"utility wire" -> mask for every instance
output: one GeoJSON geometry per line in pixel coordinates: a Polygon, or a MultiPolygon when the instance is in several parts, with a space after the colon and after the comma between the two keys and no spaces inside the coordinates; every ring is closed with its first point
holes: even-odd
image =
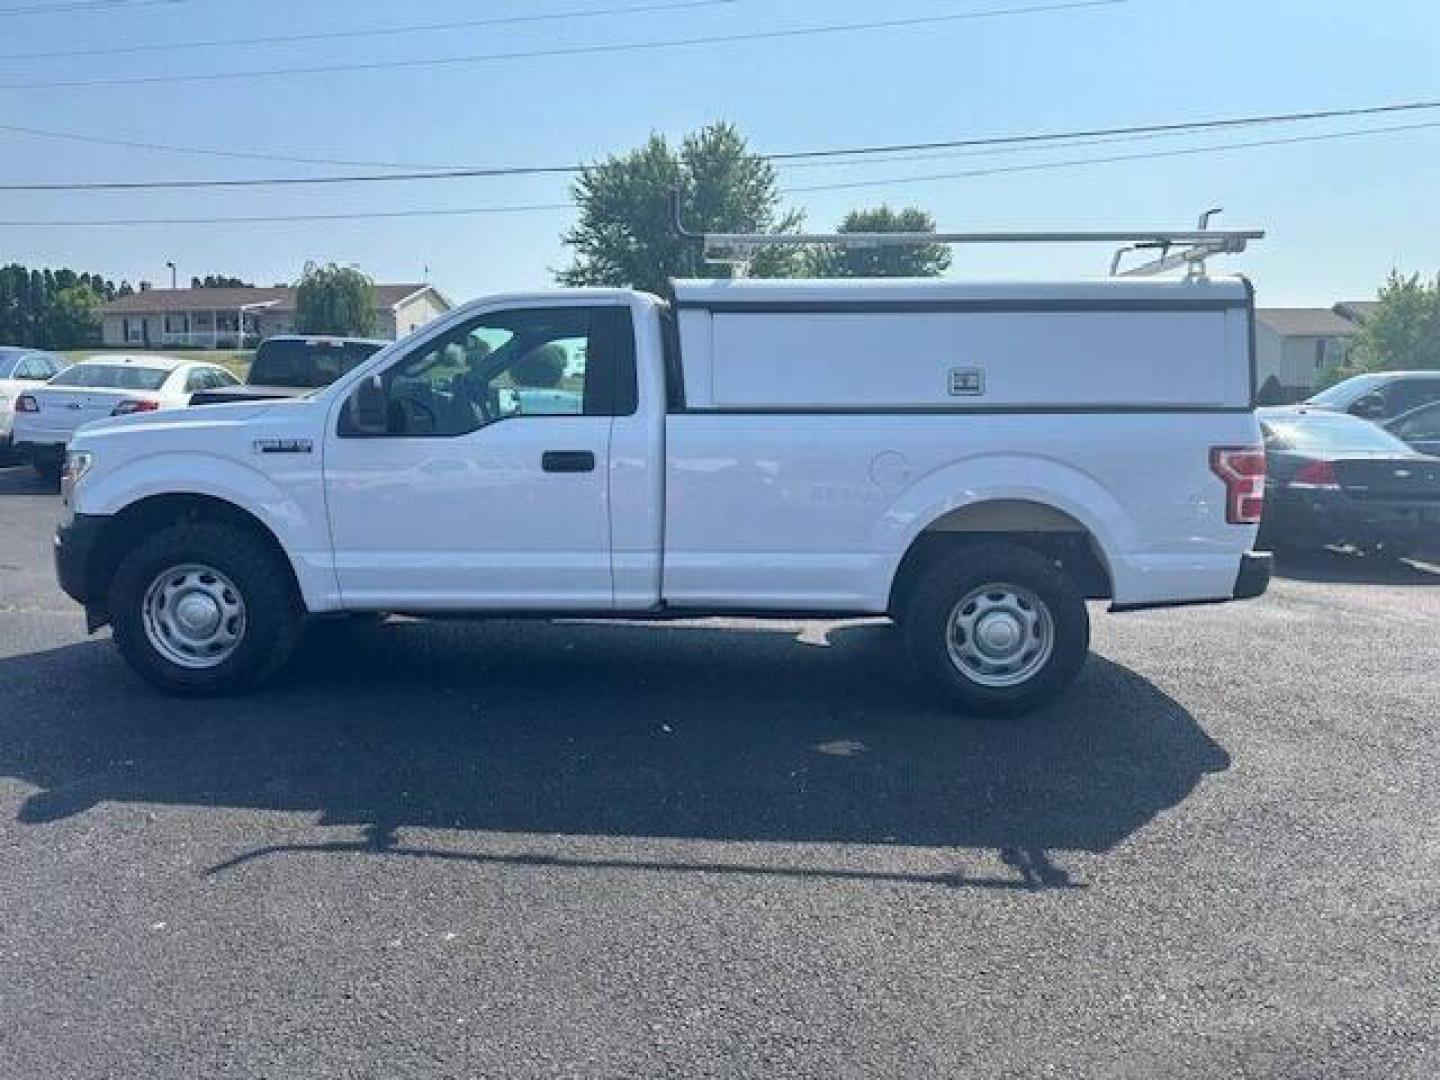
{"type": "Polygon", "coordinates": [[[698,46],[789,39],[867,31],[941,25],[965,21],[1112,7],[1129,4],[1133,0],[1068,0],[1056,2],[941,15],[846,23],[833,23],[816,26],[623,43],[611,43],[404,60],[381,60],[333,64],[170,75],[154,75],[50,80],[0,84],[0,90],[45,89],[208,82],[281,76],[471,65],[482,63],[627,52],[651,51],[698,46]]]}
{"type": "MultiPolygon", "coordinates": [[[[780,194],[791,195],[988,176],[1167,158],[1308,143],[1317,143],[1367,136],[1413,132],[1440,128],[1440,120],[1422,123],[1187,148],[1038,163],[950,173],[897,177],[881,180],[837,183],[784,188],[780,194]]],[[[216,224],[438,217],[569,210],[573,205],[566,203],[334,213],[327,214],[248,215],[241,217],[147,218],[27,221],[0,221],[0,227],[81,227],[216,224]]]]}
{"type": "Polygon", "coordinates": [[[1082,166],[1192,156],[1217,152],[1322,142],[1381,134],[1391,134],[1440,128],[1440,120],[1420,123],[1235,143],[1036,163],[924,175],[832,183],[788,188],[783,193],[792,194],[849,190],[945,180],[972,178],[1041,171],[1082,166]]]}
{"type": "MultiPolygon", "coordinates": [[[[817,164],[823,158],[826,164],[854,164],[857,157],[937,150],[989,148],[1024,148],[1047,149],[1045,143],[1110,140],[1119,137],[1191,134],[1255,126],[1432,111],[1440,109],[1440,99],[1363,107],[1270,114],[1046,133],[981,137],[953,140],[822,149],[755,155],[760,159],[781,164],[817,164]]],[[[0,184],[0,192],[190,189],[272,186],[306,186],[367,183],[392,181],[439,180],[577,173],[587,167],[580,165],[551,165],[547,166],[499,166],[464,168],[442,168],[384,174],[352,174],[314,177],[240,178],[201,180],[45,182],[0,184]]],[[[35,130],[0,124],[0,131],[11,130],[29,134],[35,130]]],[[[60,137],[83,138],[69,133],[48,133],[60,137]]]]}
{"type": "Polygon", "coordinates": [[[187,0],[71,0],[71,2],[55,3],[43,5],[29,5],[0,8],[0,18],[11,16],[38,15],[100,9],[129,9],[133,8],[177,4],[187,0]]]}
{"type": "MultiPolygon", "coordinates": [[[[0,54],[0,61],[55,59],[216,48],[232,48],[240,46],[284,44],[375,37],[391,37],[404,34],[448,31],[604,16],[680,10],[735,5],[741,0],[681,0],[681,2],[655,2],[607,8],[586,8],[555,12],[350,30],[344,30],[225,39],[208,39],[174,42],[149,42],[125,45],[42,52],[0,54]]],[[[175,0],[154,0],[154,2],[175,2],[175,0]]]]}
{"type": "Polygon", "coordinates": [[[47,227],[70,226],[100,227],[106,226],[184,225],[241,224],[356,220],[484,215],[568,210],[573,207],[567,203],[504,206],[326,213],[318,214],[249,215],[219,218],[201,217],[154,219],[147,218],[80,221],[0,221],[0,227],[41,226],[47,227]]]}

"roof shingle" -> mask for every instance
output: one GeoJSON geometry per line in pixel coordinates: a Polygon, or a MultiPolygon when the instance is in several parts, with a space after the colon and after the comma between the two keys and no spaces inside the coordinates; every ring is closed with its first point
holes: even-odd
{"type": "MultiPolygon", "coordinates": [[[[103,306],[102,313],[109,315],[151,314],[218,310],[231,312],[243,305],[270,303],[273,311],[294,311],[296,304],[296,290],[293,286],[267,288],[149,289],[109,302],[103,306]]],[[[409,296],[426,288],[425,284],[384,284],[375,286],[377,308],[389,308],[409,296]]]]}
{"type": "Polygon", "coordinates": [[[1356,325],[1327,308],[1264,308],[1257,310],[1256,315],[1258,321],[1279,335],[1290,337],[1349,337],[1357,331],[1356,325]]]}

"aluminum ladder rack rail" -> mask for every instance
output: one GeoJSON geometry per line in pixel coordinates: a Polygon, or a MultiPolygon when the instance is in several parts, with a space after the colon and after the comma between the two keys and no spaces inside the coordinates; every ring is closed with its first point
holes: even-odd
{"type": "Polygon", "coordinates": [[[1151,276],[1184,266],[1190,279],[1204,279],[1206,260],[1217,255],[1243,253],[1251,242],[1265,238],[1264,229],[1210,229],[1209,220],[1221,211],[1212,210],[1201,216],[1198,228],[1186,230],[1156,229],[1085,231],[995,232],[950,233],[912,232],[809,234],[755,233],[697,233],[686,229],[680,221],[677,204],[675,227],[679,236],[702,241],[705,261],[730,266],[737,276],[743,277],[756,254],[765,249],[817,246],[863,249],[927,245],[1042,244],[1121,244],[1110,265],[1111,276],[1151,276]],[[1142,251],[1159,252],[1157,259],[1124,270],[1120,269],[1126,254],[1142,251]]]}

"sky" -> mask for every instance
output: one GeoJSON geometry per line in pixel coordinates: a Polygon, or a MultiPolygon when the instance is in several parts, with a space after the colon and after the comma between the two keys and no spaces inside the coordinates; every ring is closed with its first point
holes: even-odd
{"type": "MultiPolygon", "coordinates": [[[[635,147],[655,131],[673,139],[717,119],[735,122],[757,152],[779,152],[1113,127],[1440,99],[1440,17],[1433,0],[1122,0],[1060,9],[1060,0],[444,0],[231,0],[0,0],[0,125],[208,149],[445,166],[552,165],[594,160],[635,147]],[[905,26],[614,52],[563,50],[1006,10],[1012,13],[905,26]],[[342,39],[238,44],[243,39],[552,14],[562,18],[342,39]],[[343,64],[404,64],[362,70],[219,79],[223,73],[343,64]],[[538,51],[562,54],[426,66],[435,58],[538,51]],[[28,54],[140,47],[140,52],[32,57],[28,54]],[[148,48],[196,40],[225,43],[203,48],[148,48]]],[[[1221,224],[1264,226],[1269,238],[1224,266],[1253,278],[1263,306],[1318,306],[1372,296],[1391,270],[1440,272],[1440,109],[1427,113],[1029,151],[780,169],[787,206],[804,210],[809,228],[829,231],[850,208],[883,203],[924,207],[945,231],[1191,227],[1202,209],[1225,207],[1221,224]],[[979,176],[956,173],[1426,123],[1437,127],[1293,144],[979,176]],[[795,189],[850,183],[870,186],[816,192],[795,189]]],[[[0,262],[71,267],[164,286],[173,260],[182,279],[222,272],[266,285],[296,279],[307,259],[356,264],[379,282],[431,281],[456,302],[493,292],[546,287],[569,258],[560,236],[574,219],[566,176],[553,175],[304,188],[176,191],[0,192],[0,262]],[[372,220],[116,226],[52,224],[127,218],[203,218],[554,205],[561,209],[372,220]]],[[[356,168],[247,160],[107,146],[0,130],[0,183],[317,176],[356,168]]],[[[949,274],[969,279],[1066,277],[1104,273],[1110,252],[1093,248],[964,248],[949,274]]]]}

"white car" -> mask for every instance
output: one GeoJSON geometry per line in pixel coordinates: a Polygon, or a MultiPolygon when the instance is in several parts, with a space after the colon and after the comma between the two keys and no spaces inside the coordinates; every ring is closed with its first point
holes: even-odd
{"type": "Polygon", "coordinates": [[[85,424],[105,418],[187,406],[191,393],[238,384],[239,380],[224,367],[159,355],[105,355],[91,357],[59,373],[43,385],[20,393],[15,400],[12,438],[15,452],[32,463],[40,474],[58,479],[69,442],[77,430],[85,424]]]}
{"type": "Polygon", "coordinates": [[[0,346],[0,465],[9,464],[13,459],[11,435],[15,401],[21,393],[47,381],[66,368],[67,363],[61,356],[44,351],[22,347],[0,346]]]}

